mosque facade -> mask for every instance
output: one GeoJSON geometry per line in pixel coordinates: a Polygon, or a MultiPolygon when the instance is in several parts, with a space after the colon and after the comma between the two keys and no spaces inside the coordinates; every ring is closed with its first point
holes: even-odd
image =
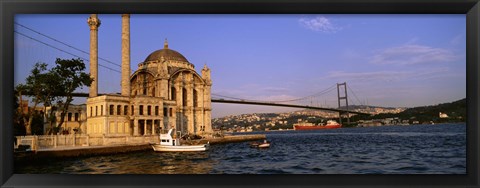
{"type": "Polygon", "coordinates": [[[82,132],[91,135],[121,136],[130,135],[134,136],[149,135],[157,135],[163,130],[173,128],[185,134],[207,135],[212,133],[211,118],[211,89],[212,83],[210,69],[205,65],[199,75],[195,70],[195,66],[191,63],[180,53],[169,48],[168,41],[164,42],[163,48],[155,51],[148,55],[144,61],[139,63],[136,70],[132,75],[130,69],[130,15],[122,14],[122,55],[121,94],[110,94],[98,95],[98,29],[100,25],[100,21],[96,15],[92,13],[87,22],[90,28],[90,75],[94,80],[89,89],[89,96],[86,102],[85,112],[86,122],[82,127],[82,132]]]}

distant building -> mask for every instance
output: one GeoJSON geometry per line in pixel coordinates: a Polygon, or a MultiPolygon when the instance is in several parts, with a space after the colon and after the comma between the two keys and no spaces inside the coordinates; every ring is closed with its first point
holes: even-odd
{"type": "MultiPolygon", "coordinates": [[[[71,104],[68,109],[63,122],[60,132],[68,134],[72,133],[83,134],[87,133],[87,126],[86,122],[87,118],[86,113],[86,106],[85,104],[77,105],[71,104]]],[[[60,123],[61,119],[61,112],[59,111],[55,111],[54,114],[56,118],[55,119],[56,124],[60,123]]],[[[47,134],[51,128],[49,123],[45,118],[44,123],[45,121],[44,129],[44,133],[47,134]]],[[[45,114],[47,115],[51,112],[51,107],[46,107],[46,111],[45,114]]]]}
{"type": "Polygon", "coordinates": [[[439,117],[442,118],[448,118],[449,116],[445,113],[439,112],[439,117]]]}

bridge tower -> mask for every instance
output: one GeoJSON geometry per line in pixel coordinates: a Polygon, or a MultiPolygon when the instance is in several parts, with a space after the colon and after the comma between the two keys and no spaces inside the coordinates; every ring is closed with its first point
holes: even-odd
{"type": "MultiPolygon", "coordinates": [[[[337,83],[337,87],[338,101],[338,106],[339,110],[342,106],[340,105],[342,104],[341,101],[344,100],[345,102],[345,106],[347,111],[349,110],[348,102],[347,87],[346,82],[342,83],[337,83]],[[343,94],[341,97],[340,92],[340,88],[342,85],[343,87],[342,92],[343,90],[343,94]]],[[[349,113],[350,112],[346,112],[347,118],[347,125],[351,124],[350,123],[350,117],[349,113]]],[[[345,113],[339,112],[339,123],[342,124],[342,115],[345,113]]]]}

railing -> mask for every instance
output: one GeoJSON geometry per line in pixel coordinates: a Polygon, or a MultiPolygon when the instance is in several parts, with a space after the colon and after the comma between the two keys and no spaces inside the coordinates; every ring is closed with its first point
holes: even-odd
{"type": "Polygon", "coordinates": [[[17,136],[16,138],[17,140],[15,148],[18,148],[19,145],[26,145],[30,146],[31,150],[35,151],[44,149],[61,148],[73,148],[77,147],[98,146],[111,146],[126,145],[155,143],[159,143],[159,135],[131,136],[120,135],[116,136],[94,136],[79,134],[70,134],[68,135],[50,135],[28,136],[17,136]]]}

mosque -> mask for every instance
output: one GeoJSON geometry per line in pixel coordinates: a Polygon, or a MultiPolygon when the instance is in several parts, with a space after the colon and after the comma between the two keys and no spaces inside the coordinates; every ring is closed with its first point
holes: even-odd
{"type": "MultiPolygon", "coordinates": [[[[163,49],[156,50],[146,57],[144,61],[138,64],[137,70],[132,74],[130,68],[130,14],[122,14],[122,33],[121,94],[112,94],[98,95],[98,42],[98,30],[101,23],[96,14],[92,14],[87,21],[90,28],[90,75],[94,80],[89,89],[89,96],[86,101],[86,105],[81,105],[81,111],[76,108],[69,109],[69,117],[74,113],[76,121],[78,112],[84,121],[79,125],[82,133],[94,136],[104,135],[109,136],[126,136],[157,135],[162,130],[173,128],[185,134],[207,135],[212,133],[211,118],[211,89],[212,83],[210,75],[210,69],[205,65],[201,71],[201,75],[195,71],[195,66],[191,63],[180,53],[169,48],[167,40],[164,41],[163,49]]],[[[78,123],[67,122],[71,119],[66,117],[65,128],[68,128],[70,124],[77,125],[78,123]]]]}

